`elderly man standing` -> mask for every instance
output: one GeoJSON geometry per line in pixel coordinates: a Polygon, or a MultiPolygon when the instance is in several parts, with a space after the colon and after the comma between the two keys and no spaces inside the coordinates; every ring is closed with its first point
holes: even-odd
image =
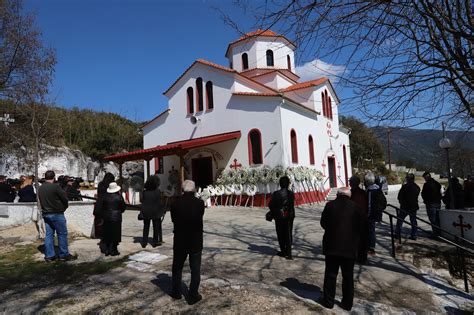
{"type": "Polygon", "coordinates": [[[203,218],[205,207],[204,202],[194,196],[195,190],[195,183],[190,180],[185,180],[182,185],[183,193],[171,207],[171,218],[174,225],[173,257],[172,270],[172,291],[171,296],[176,299],[181,299],[182,295],[181,288],[183,266],[188,256],[191,272],[191,281],[189,289],[189,304],[194,304],[201,300],[202,296],[198,292],[200,281],[200,276],[201,258],[203,246],[203,218]]]}
{"type": "Polygon", "coordinates": [[[366,189],[368,204],[367,211],[368,209],[368,255],[373,256],[375,255],[376,237],[375,229],[376,223],[381,221],[383,212],[387,205],[387,201],[384,194],[379,186],[375,182],[375,175],[369,171],[364,178],[364,182],[366,189]]]}
{"type": "Polygon", "coordinates": [[[351,192],[348,187],[338,188],[337,197],[334,201],[327,202],[322,214],[320,223],[325,232],[323,238],[323,253],[325,256],[325,272],[323,292],[323,297],[321,303],[325,308],[333,308],[334,304],[336,288],[336,281],[339,268],[341,268],[342,278],[342,291],[343,295],[341,303],[344,310],[350,311],[353,303],[354,289],[353,273],[355,260],[358,254],[358,245],[363,222],[363,216],[356,203],[350,200],[351,192]]]}
{"type": "Polygon", "coordinates": [[[420,188],[415,182],[415,178],[414,174],[410,173],[406,175],[406,182],[399,191],[398,198],[400,205],[401,210],[399,214],[399,219],[397,220],[396,233],[397,236],[400,235],[403,222],[407,215],[410,217],[411,229],[411,235],[409,239],[416,240],[417,230],[417,226],[416,213],[419,208],[418,201],[418,197],[420,193],[420,188]]]}
{"type": "Polygon", "coordinates": [[[68,250],[68,233],[66,219],[64,215],[65,210],[68,208],[68,200],[66,197],[65,193],[60,187],[60,186],[54,183],[55,177],[55,172],[50,170],[45,173],[45,182],[40,187],[38,193],[42,211],[42,215],[46,225],[46,233],[44,245],[45,247],[45,262],[53,262],[56,258],[54,246],[54,233],[56,232],[58,238],[59,256],[59,261],[71,261],[77,259],[77,255],[71,255],[68,250]]]}
{"type": "Polygon", "coordinates": [[[421,193],[423,200],[426,206],[426,211],[430,222],[432,226],[433,235],[435,236],[439,234],[439,230],[434,226],[439,226],[438,213],[441,207],[441,202],[442,196],[441,191],[441,187],[440,183],[433,179],[428,171],[423,174],[425,181],[421,193]]]}

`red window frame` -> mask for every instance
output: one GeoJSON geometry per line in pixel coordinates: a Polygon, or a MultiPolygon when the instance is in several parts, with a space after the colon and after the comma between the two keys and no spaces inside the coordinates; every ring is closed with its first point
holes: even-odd
{"type": "Polygon", "coordinates": [[[314,143],[312,135],[309,135],[308,140],[309,151],[309,155],[310,165],[314,165],[315,164],[314,149],[314,143]]]}
{"type": "Polygon", "coordinates": [[[249,161],[249,165],[254,165],[263,164],[263,153],[262,138],[260,130],[256,128],[252,128],[248,133],[248,151],[249,161]],[[261,161],[261,163],[254,163],[253,152],[253,148],[251,138],[251,134],[253,133],[257,133],[259,137],[259,146],[261,161]]]}
{"type": "Polygon", "coordinates": [[[214,108],[213,91],[213,85],[212,81],[207,81],[205,86],[206,90],[206,108],[207,110],[211,110],[214,108]]]}
{"type": "Polygon", "coordinates": [[[287,55],[287,64],[288,70],[292,71],[290,70],[292,70],[291,65],[291,59],[290,55],[287,55]]]}
{"type": "Polygon", "coordinates": [[[196,79],[196,103],[197,107],[196,109],[196,113],[204,111],[203,89],[203,81],[200,77],[196,79]]]}
{"type": "Polygon", "coordinates": [[[247,70],[249,68],[248,61],[248,55],[247,53],[243,53],[241,57],[242,59],[242,68],[243,70],[247,70]]]}
{"type": "Polygon", "coordinates": [[[297,135],[295,130],[293,129],[291,129],[290,134],[290,139],[291,153],[292,163],[298,164],[298,158],[297,139],[297,135]]]}
{"type": "Polygon", "coordinates": [[[193,114],[194,112],[194,92],[192,87],[188,87],[187,90],[187,113],[189,114],[193,114]]]}

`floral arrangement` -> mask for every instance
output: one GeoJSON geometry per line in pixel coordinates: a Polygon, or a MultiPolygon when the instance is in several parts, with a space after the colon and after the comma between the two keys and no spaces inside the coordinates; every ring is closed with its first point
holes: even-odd
{"type": "Polygon", "coordinates": [[[276,166],[274,169],[273,167],[271,181],[274,183],[279,183],[279,179],[286,174],[286,173],[285,169],[281,166],[276,166]]]}

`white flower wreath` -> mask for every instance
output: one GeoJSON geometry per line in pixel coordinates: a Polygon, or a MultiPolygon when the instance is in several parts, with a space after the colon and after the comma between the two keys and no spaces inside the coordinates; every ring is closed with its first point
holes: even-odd
{"type": "Polygon", "coordinates": [[[217,196],[222,196],[224,193],[225,189],[223,185],[217,185],[219,186],[215,186],[215,192],[217,196]]]}
{"type": "Polygon", "coordinates": [[[249,196],[254,196],[257,192],[257,185],[253,184],[249,185],[246,185],[245,190],[245,194],[249,196]]]}
{"type": "Polygon", "coordinates": [[[285,175],[285,171],[283,167],[279,165],[274,168],[273,168],[272,172],[272,176],[271,181],[275,183],[279,183],[280,178],[285,175]]]}
{"type": "Polygon", "coordinates": [[[272,177],[272,170],[268,165],[267,167],[266,165],[262,167],[259,172],[259,180],[262,184],[266,184],[269,183],[272,177]]]}
{"type": "Polygon", "coordinates": [[[248,175],[248,170],[245,168],[242,168],[238,169],[236,173],[237,173],[235,182],[238,184],[245,184],[247,181],[249,174],[248,175]]]}
{"type": "Polygon", "coordinates": [[[229,185],[235,184],[237,179],[237,171],[234,169],[230,168],[225,171],[227,180],[226,179],[226,184],[229,185]]]}
{"type": "Polygon", "coordinates": [[[232,195],[234,193],[235,189],[234,190],[234,185],[226,185],[224,191],[225,194],[228,195],[232,195]]]}
{"type": "Polygon", "coordinates": [[[250,169],[248,172],[247,179],[247,183],[251,184],[255,184],[258,183],[259,179],[259,171],[256,169],[250,169]]]}
{"type": "Polygon", "coordinates": [[[204,188],[201,193],[200,197],[203,201],[207,201],[211,196],[212,195],[210,191],[209,186],[208,188],[204,188]]]}
{"type": "Polygon", "coordinates": [[[304,180],[304,169],[303,171],[302,167],[297,167],[293,170],[294,172],[294,176],[296,181],[300,182],[304,180]]]}

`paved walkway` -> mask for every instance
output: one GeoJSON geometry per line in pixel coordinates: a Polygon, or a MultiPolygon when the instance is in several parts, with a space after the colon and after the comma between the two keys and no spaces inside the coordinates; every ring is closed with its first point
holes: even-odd
{"type": "MultiPolygon", "coordinates": [[[[298,208],[294,228],[294,262],[275,255],[277,243],[273,224],[264,220],[266,209],[222,207],[206,209],[201,290],[204,300],[190,307],[184,300],[174,301],[168,295],[171,283],[172,229],[169,215],[164,219],[164,245],[156,248],[147,247],[143,252],[139,244],[142,226],[142,222],[136,220],[137,212],[127,210],[123,226],[123,241],[119,248],[123,255],[145,252],[128,262],[128,266],[120,267],[101,275],[90,276],[84,283],[74,283],[30,290],[12,290],[0,294],[3,305],[0,310],[32,312],[42,311],[53,312],[121,312],[136,311],[149,313],[154,312],[252,313],[259,312],[297,313],[330,312],[316,302],[321,295],[324,272],[324,257],[321,253],[321,243],[323,232],[319,224],[322,204],[298,208]]],[[[356,289],[354,311],[360,313],[453,312],[457,310],[474,310],[474,303],[471,296],[454,287],[445,279],[431,270],[420,270],[408,261],[392,259],[390,255],[390,242],[386,225],[380,225],[378,229],[379,239],[377,256],[370,259],[368,265],[355,265],[356,289]]],[[[84,238],[72,242],[71,249],[79,254],[79,259],[76,263],[116,259],[99,255],[97,241],[84,238]]],[[[186,266],[183,278],[185,282],[190,281],[186,266]]],[[[344,312],[337,305],[331,312],[344,312]]],[[[340,299],[340,278],[336,299],[340,299]]]]}

